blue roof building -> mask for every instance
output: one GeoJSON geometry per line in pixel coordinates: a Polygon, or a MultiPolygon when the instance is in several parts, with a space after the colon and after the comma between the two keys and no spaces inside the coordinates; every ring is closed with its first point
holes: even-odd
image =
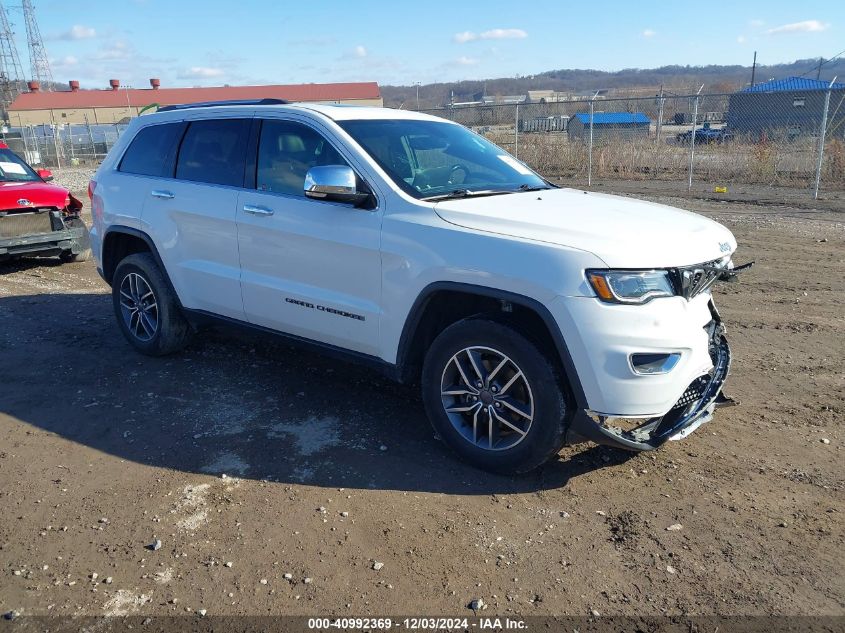
{"type": "MultiPolygon", "coordinates": [[[[758,84],[752,87],[745,88],[740,92],[747,93],[762,93],[794,91],[827,90],[830,85],[829,81],[823,81],[801,77],[789,77],[784,79],[774,80],[758,84]]],[[[845,83],[833,83],[833,90],[845,89],[845,83]]]]}
{"type": "MultiPolygon", "coordinates": [[[[728,129],[736,135],[745,135],[753,140],[765,137],[793,139],[802,136],[819,134],[821,127],[824,105],[830,82],[802,77],[789,77],[761,83],[730,95],[726,120],[728,129]]],[[[835,83],[832,87],[828,124],[831,133],[842,137],[845,118],[845,83],[835,83]]]]}
{"type": "MultiPolygon", "coordinates": [[[[595,112],[593,115],[593,126],[606,125],[648,124],[650,124],[650,120],[644,113],[610,112],[595,112]]],[[[590,120],[590,113],[579,113],[574,115],[583,124],[589,126],[590,120]]]]}
{"type": "MultiPolygon", "coordinates": [[[[611,137],[620,138],[648,137],[651,121],[644,113],[638,112],[633,113],[623,112],[595,112],[592,117],[593,135],[594,140],[611,137]]],[[[584,140],[589,137],[590,129],[590,113],[576,113],[569,122],[567,130],[570,140],[577,139],[584,140]]]]}

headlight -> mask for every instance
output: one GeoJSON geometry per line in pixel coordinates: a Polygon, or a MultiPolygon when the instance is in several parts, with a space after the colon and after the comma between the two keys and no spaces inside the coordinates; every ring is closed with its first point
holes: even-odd
{"type": "Polygon", "coordinates": [[[643,304],[655,298],[672,296],[676,294],[667,270],[635,271],[593,270],[586,270],[586,276],[599,298],[606,302],[632,304],[643,304]]]}

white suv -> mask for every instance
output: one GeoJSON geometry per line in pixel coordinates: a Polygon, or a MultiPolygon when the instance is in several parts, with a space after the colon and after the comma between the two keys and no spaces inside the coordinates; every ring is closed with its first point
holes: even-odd
{"type": "Polygon", "coordinates": [[[128,341],[143,354],[162,355],[181,349],[201,324],[222,320],[270,331],[375,366],[401,382],[420,381],[425,409],[437,432],[454,451],[476,466],[500,472],[526,472],[555,455],[564,443],[586,439],[634,450],[648,450],[686,435],[712,415],[729,369],[730,354],[709,288],[716,281],[733,279],[734,237],[726,228],[701,216],[670,207],[603,194],[556,187],[498,147],[460,125],[423,114],[387,109],[261,101],[166,107],[134,120],[97,172],[89,188],[93,212],[92,244],[100,273],[111,286],[117,320],[128,341]]]}

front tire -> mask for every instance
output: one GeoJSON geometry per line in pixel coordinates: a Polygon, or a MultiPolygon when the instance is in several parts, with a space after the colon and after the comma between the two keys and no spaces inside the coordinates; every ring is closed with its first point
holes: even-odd
{"type": "Polygon", "coordinates": [[[81,218],[71,218],[65,221],[66,226],[73,228],[79,228],[83,229],[83,233],[77,240],[73,250],[63,251],[59,256],[62,262],[68,263],[73,262],[84,262],[90,260],[92,256],[92,252],[90,242],[90,237],[88,229],[84,222],[81,218]]]}
{"type": "Polygon", "coordinates": [[[521,474],[537,468],[559,452],[564,443],[568,419],[567,399],[564,384],[554,364],[527,338],[510,326],[483,318],[472,318],[460,321],[445,329],[431,345],[424,362],[422,377],[422,397],[429,418],[435,429],[450,448],[466,461],[481,469],[504,474],[521,474]]]}
{"type": "Polygon", "coordinates": [[[129,255],[118,264],[112,282],[113,305],[119,326],[125,337],[136,350],[151,356],[161,356],[173,353],[185,347],[190,341],[192,330],[181,312],[178,300],[152,255],[147,253],[129,255]]]}

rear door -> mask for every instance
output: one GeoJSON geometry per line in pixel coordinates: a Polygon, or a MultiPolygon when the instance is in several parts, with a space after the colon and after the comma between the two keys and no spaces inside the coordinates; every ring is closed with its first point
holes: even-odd
{"type": "Polygon", "coordinates": [[[353,158],[343,151],[342,144],[332,141],[326,132],[304,122],[277,118],[260,119],[255,186],[241,192],[237,207],[241,277],[246,318],[252,323],[332,345],[371,355],[378,355],[381,282],[380,241],[381,211],[356,208],[352,205],[307,199],[303,192],[305,174],[310,167],[321,165],[352,165],[353,158]]]}
{"type": "Polygon", "coordinates": [[[95,231],[102,231],[103,227],[117,225],[139,229],[144,204],[151,190],[172,177],[175,153],[185,127],[182,121],[148,125],[141,128],[131,141],[115,170],[103,173],[98,177],[97,195],[104,203],[91,209],[95,231]]]}
{"type": "Polygon", "coordinates": [[[244,316],[241,292],[236,215],[238,197],[244,182],[245,155],[251,118],[227,118],[199,119],[188,121],[177,152],[172,178],[153,182],[146,192],[142,221],[156,242],[170,278],[184,307],[243,320],[244,316]]]}

